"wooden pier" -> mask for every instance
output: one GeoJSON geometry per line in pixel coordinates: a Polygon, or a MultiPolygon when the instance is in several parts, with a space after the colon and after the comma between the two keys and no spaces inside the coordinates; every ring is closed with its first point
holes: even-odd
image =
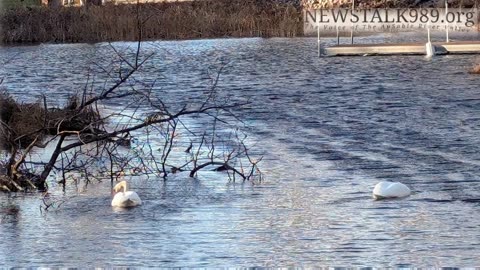
{"type": "MultiPolygon", "coordinates": [[[[396,43],[392,44],[369,44],[337,45],[325,48],[325,54],[329,56],[353,56],[358,55],[362,56],[369,55],[426,55],[426,43],[396,43]]],[[[435,54],[439,55],[446,54],[480,54],[480,41],[463,41],[459,42],[432,42],[435,49],[435,54]]]]}

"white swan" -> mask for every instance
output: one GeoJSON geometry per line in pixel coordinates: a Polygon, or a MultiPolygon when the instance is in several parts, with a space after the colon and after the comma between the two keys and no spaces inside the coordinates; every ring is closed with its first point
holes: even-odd
{"type": "Polygon", "coordinates": [[[411,190],[405,185],[401,183],[397,182],[389,182],[385,181],[387,182],[381,182],[376,185],[373,190],[373,198],[379,200],[377,199],[394,198],[399,198],[408,196],[411,194],[411,190]]]}
{"type": "Polygon", "coordinates": [[[126,181],[120,181],[112,190],[116,193],[111,203],[112,206],[117,207],[132,207],[137,206],[142,204],[142,202],[140,198],[136,192],[134,191],[127,191],[128,185],[126,181]],[[120,191],[123,189],[122,193],[120,191]]]}

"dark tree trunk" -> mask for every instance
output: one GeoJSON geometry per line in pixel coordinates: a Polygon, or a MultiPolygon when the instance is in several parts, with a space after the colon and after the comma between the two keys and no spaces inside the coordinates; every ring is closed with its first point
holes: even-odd
{"type": "Polygon", "coordinates": [[[43,186],[46,181],[47,178],[54,167],[55,164],[58,158],[62,152],[62,144],[65,138],[65,135],[61,135],[54,151],[48,163],[45,167],[44,170],[40,176],[39,182],[40,182],[43,186]]]}

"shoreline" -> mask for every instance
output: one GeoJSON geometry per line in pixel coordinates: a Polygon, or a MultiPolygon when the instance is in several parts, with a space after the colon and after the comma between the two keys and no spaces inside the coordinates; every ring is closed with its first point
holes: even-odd
{"type": "MultiPolygon", "coordinates": [[[[301,35],[303,36],[287,37],[274,36],[268,37],[253,36],[249,37],[235,37],[231,36],[221,37],[194,38],[176,39],[157,39],[141,40],[141,42],[188,42],[192,41],[215,40],[249,39],[299,39],[297,38],[317,39],[317,35],[301,35]]],[[[92,45],[92,46],[101,44],[118,43],[135,43],[139,40],[115,40],[113,41],[83,42],[32,42],[4,43],[0,43],[0,48],[21,47],[31,47],[43,45],[92,45]]],[[[397,36],[416,38],[420,41],[424,35],[424,32],[414,31],[404,31],[402,32],[365,32],[355,33],[355,38],[361,38],[379,36],[383,35],[387,37],[392,35],[397,36]]],[[[467,34],[453,34],[454,38],[456,36],[467,37],[466,41],[477,40],[480,36],[480,31],[476,32],[472,32],[467,34]]],[[[432,38],[436,39],[439,41],[443,40],[443,32],[437,31],[432,33],[432,38]]],[[[336,39],[336,33],[325,33],[320,37],[323,39],[336,39]]],[[[350,32],[341,32],[341,35],[339,36],[342,40],[346,38],[350,39],[350,32]]],[[[460,39],[455,41],[461,41],[460,39]]]]}
{"type": "Polygon", "coordinates": [[[33,8],[20,8],[7,10],[0,16],[0,41],[2,45],[8,44],[69,43],[91,43],[121,41],[174,40],[182,40],[229,37],[235,38],[254,37],[292,37],[303,36],[303,25],[301,9],[291,4],[278,4],[272,0],[264,2],[252,0],[244,1],[240,0],[226,1],[218,1],[184,2],[130,5],[113,5],[58,8],[37,7],[33,8]]]}
{"type": "MultiPolygon", "coordinates": [[[[80,43],[93,44],[104,42],[158,41],[173,41],[234,38],[273,38],[312,37],[317,35],[305,27],[303,15],[303,6],[291,2],[280,3],[274,0],[261,1],[257,0],[208,0],[196,2],[180,2],[154,3],[134,5],[112,5],[50,8],[45,6],[31,7],[22,7],[4,10],[0,14],[0,46],[19,45],[60,44],[76,44],[80,43]]],[[[356,32],[354,36],[368,36],[378,34],[383,32],[356,32]]],[[[322,31],[323,37],[335,37],[336,33],[332,31],[322,31]]],[[[351,34],[342,31],[341,36],[351,34]]],[[[404,33],[399,31],[395,34],[404,33]]]]}

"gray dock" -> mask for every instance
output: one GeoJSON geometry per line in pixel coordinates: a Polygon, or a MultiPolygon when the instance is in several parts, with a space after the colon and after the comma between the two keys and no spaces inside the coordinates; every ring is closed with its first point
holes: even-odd
{"type": "MultiPolygon", "coordinates": [[[[325,48],[325,54],[329,56],[339,56],[372,55],[426,55],[426,48],[425,43],[396,43],[394,44],[368,44],[338,45],[325,48]]],[[[460,42],[434,42],[432,43],[435,49],[435,54],[439,55],[444,54],[480,54],[480,41],[462,41],[460,42]]]]}

